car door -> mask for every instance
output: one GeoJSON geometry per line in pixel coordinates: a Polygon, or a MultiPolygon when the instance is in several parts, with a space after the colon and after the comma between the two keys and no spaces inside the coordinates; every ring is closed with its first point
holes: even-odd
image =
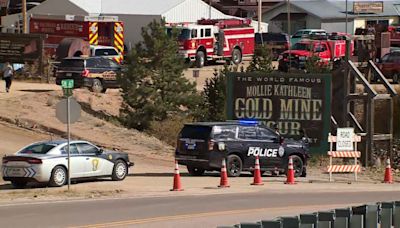
{"type": "Polygon", "coordinates": [[[393,58],[391,53],[384,55],[381,60],[380,69],[384,76],[389,78],[393,75],[391,75],[394,63],[393,58]]]}
{"type": "Polygon", "coordinates": [[[274,168],[272,167],[280,167],[281,158],[285,155],[279,150],[280,146],[280,136],[271,130],[271,129],[263,127],[258,127],[257,130],[257,137],[260,141],[265,155],[261,161],[260,160],[262,167],[274,168]]]}
{"type": "MultiPolygon", "coordinates": [[[[85,175],[85,171],[84,158],[79,155],[79,151],[78,151],[76,143],[71,143],[70,146],[70,152],[71,162],[70,164],[71,178],[77,178],[84,177],[85,175]]],[[[62,154],[65,156],[67,156],[68,152],[68,146],[64,146],[61,150],[62,154]]],[[[68,161],[68,157],[66,157],[66,165],[68,161]]]]}
{"type": "Polygon", "coordinates": [[[87,177],[98,176],[103,175],[103,169],[104,163],[101,158],[98,157],[99,151],[100,153],[99,148],[89,143],[85,142],[81,142],[76,144],[79,152],[79,156],[83,159],[81,161],[83,162],[84,166],[84,176],[87,177]]]}
{"type": "Polygon", "coordinates": [[[243,162],[243,168],[244,168],[254,167],[255,163],[255,160],[256,156],[259,156],[260,162],[260,164],[265,162],[264,160],[266,159],[264,155],[263,144],[257,137],[257,133],[256,126],[239,126],[238,137],[238,138],[241,142],[243,154],[245,158],[243,162]]]}

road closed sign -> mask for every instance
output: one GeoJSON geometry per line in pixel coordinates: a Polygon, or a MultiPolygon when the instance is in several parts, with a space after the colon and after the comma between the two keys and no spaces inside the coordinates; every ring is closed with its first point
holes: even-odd
{"type": "Polygon", "coordinates": [[[337,131],[337,135],[336,150],[339,151],[350,151],[354,150],[353,143],[354,128],[338,128],[337,131]]]}

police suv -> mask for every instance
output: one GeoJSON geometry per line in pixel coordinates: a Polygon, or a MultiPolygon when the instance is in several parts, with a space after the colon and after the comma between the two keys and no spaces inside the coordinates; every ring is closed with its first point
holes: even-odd
{"type": "Polygon", "coordinates": [[[256,156],[259,156],[261,171],[285,173],[287,169],[289,156],[293,157],[295,176],[306,177],[306,166],[309,156],[307,139],[303,137],[301,140],[287,139],[282,137],[275,131],[265,126],[259,125],[257,121],[234,121],[230,122],[202,122],[185,124],[178,137],[175,157],[179,164],[187,166],[189,173],[196,176],[201,175],[206,171],[218,171],[221,167],[222,159],[226,159],[227,163],[227,172],[229,176],[236,177],[240,175],[242,171],[248,171],[252,172],[254,168],[256,156]]]}

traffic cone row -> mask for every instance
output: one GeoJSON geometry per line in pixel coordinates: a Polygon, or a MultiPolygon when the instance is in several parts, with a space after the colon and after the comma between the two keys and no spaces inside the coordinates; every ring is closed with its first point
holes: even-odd
{"type": "MultiPolygon", "coordinates": [[[[220,185],[217,187],[224,188],[230,187],[229,185],[226,166],[226,162],[224,158],[222,161],[220,176],[220,185]]],[[[263,185],[261,174],[259,158],[257,155],[255,162],[254,174],[253,183],[250,184],[252,185],[263,185]]],[[[176,160],[175,163],[175,168],[173,185],[173,189],[170,190],[172,191],[183,191],[181,184],[180,177],[178,162],[176,160]]],[[[293,165],[293,161],[292,157],[289,157],[289,159],[287,177],[285,184],[296,184],[295,181],[294,170],[293,165]]],[[[390,162],[388,158],[388,166],[386,167],[385,178],[384,182],[387,183],[392,183],[392,177],[391,173],[390,162]]]]}
{"type": "Polygon", "coordinates": [[[260,169],[259,158],[260,157],[256,156],[255,164],[254,175],[253,183],[250,184],[252,185],[263,185],[261,175],[260,169]]]}
{"type": "Polygon", "coordinates": [[[384,179],[384,183],[388,183],[391,184],[393,183],[392,172],[390,163],[390,159],[387,159],[386,162],[385,174],[384,179]]]}
{"type": "Polygon", "coordinates": [[[293,160],[291,156],[290,155],[289,159],[287,175],[287,179],[285,183],[286,184],[296,184],[295,181],[294,171],[293,164],[293,160]]]}

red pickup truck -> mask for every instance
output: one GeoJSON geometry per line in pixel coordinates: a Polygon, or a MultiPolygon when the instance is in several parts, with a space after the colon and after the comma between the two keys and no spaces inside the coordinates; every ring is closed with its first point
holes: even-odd
{"type": "MultiPolygon", "coordinates": [[[[292,50],[283,52],[279,57],[279,63],[278,70],[287,72],[289,67],[289,58],[290,60],[290,67],[298,69],[305,69],[305,64],[308,58],[312,56],[318,56],[320,61],[322,65],[327,65],[336,61],[344,58],[346,53],[346,40],[302,40],[293,46],[292,50]]],[[[354,46],[352,42],[351,49],[351,54],[354,50],[354,46]]]]}

